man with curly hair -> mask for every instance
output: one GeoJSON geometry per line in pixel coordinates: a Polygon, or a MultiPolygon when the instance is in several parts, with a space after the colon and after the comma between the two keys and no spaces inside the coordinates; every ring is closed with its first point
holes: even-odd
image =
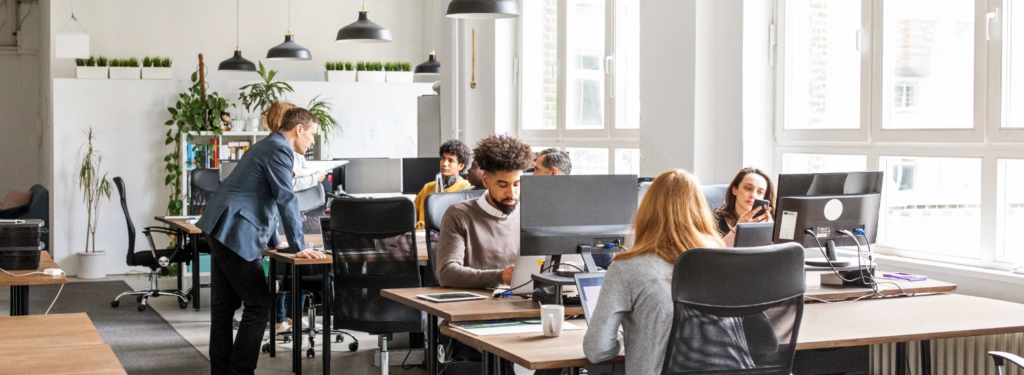
{"type": "Polygon", "coordinates": [[[425,217],[425,200],[428,195],[440,192],[455,192],[472,188],[471,184],[459,175],[470,161],[470,149],[462,142],[456,139],[452,139],[441,145],[439,153],[440,157],[440,180],[426,183],[416,197],[414,201],[417,212],[417,230],[423,229],[425,217]]]}
{"type": "Polygon", "coordinates": [[[522,172],[531,166],[533,160],[530,146],[510,136],[498,135],[482,139],[473,151],[476,164],[484,171],[482,182],[487,191],[478,199],[456,203],[449,208],[443,217],[438,245],[436,267],[438,280],[441,286],[465,288],[485,288],[510,283],[515,262],[519,254],[520,231],[520,216],[517,208],[522,172]]]}

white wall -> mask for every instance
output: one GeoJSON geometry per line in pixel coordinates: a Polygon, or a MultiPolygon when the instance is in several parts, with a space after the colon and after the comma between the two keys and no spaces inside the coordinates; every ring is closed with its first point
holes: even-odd
{"type": "Polygon", "coordinates": [[[42,45],[44,26],[40,4],[23,5],[20,16],[25,18],[18,40],[18,45],[13,45],[15,39],[11,34],[15,31],[14,10],[14,2],[10,2],[7,6],[0,7],[0,19],[7,21],[5,26],[1,28],[0,49],[0,111],[0,128],[3,132],[3,139],[11,140],[0,144],[0,200],[11,190],[28,190],[33,184],[40,183],[41,149],[44,116],[42,94],[44,90],[43,80],[42,59],[39,53],[42,45]]]}
{"type": "MultiPolygon", "coordinates": [[[[143,57],[149,55],[169,56],[175,61],[174,74],[176,79],[186,79],[196,67],[196,55],[202,52],[211,69],[209,79],[224,80],[215,69],[219,62],[231,57],[236,45],[236,2],[228,0],[185,0],[163,1],[113,0],[76,1],[75,15],[89,33],[91,54],[112,57],[143,57]]],[[[393,43],[345,44],[335,42],[337,30],[357,19],[362,0],[295,0],[291,7],[291,28],[297,42],[311,51],[314,60],[299,62],[263,61],[270,68],[281,70],[278,78],[286,80],[323,80],[323,62],[328,60],[407,61],[416,65],[426,60],[430,49],[429,34],[424,33],[424,9],[430,2],[415,0],[367,1],[369,19],[389,29],[394,39],[393,43]]],[[[283,42],[288,25],[288,2],[280,0],[245,0],[240,3],[240,46],[244,57],[251,61],[264,60],[269,49],[283,42]]],[[[54,29],[60,28],[72,13],[69,1],[55,1],[51,15],[54,29]]],[[[74,61],[61,59],[54,62],[55,78],[74,77],[74,61]]]]}

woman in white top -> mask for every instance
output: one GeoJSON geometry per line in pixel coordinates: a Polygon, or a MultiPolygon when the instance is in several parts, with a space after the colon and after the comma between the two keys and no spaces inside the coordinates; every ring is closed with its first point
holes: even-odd
{"type": "MultiPolygon", "coordinates": [[[[315,170],[307,168],[304,155],[293,152],[294,161],[292,175],[293,191],[301,191],[313,187],[322,182],[326,175],[323,171],[315,170]]],[[[277,101],[271,105],[267,113],[267,120],[269,129],[273,132],[278,132],[284,115],[289,109],[298,107],[291,103],[283,101],[277,101]]]]}

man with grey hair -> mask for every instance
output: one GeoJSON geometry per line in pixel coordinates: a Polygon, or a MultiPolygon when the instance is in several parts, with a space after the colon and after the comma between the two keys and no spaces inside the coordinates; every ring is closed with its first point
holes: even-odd
{"type": "Polygon", "coordinates": [[[568,153],[554,148],[550,148],[540,152],[536,159],[536,163],[533,175],[567,175],[571,174],[572,165],[570,157],[568,153]]]}

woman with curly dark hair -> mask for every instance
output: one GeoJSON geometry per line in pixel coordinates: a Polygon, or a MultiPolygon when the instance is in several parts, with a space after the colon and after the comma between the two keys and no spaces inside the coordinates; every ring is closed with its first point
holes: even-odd
{"type": "Polygon", "coordinates": [[[452,139],[441,145],[439,153],[440,157],[440,168],[439,179],[426,183],[416,197],[414,203],[417,210],[417,229],[423,229],[425,216],[425,200],[427,195],[440,192],[454,192],[469,189],[473,186],[459,175],[470,162],[470,148],[457,139],[452,139]]]}

